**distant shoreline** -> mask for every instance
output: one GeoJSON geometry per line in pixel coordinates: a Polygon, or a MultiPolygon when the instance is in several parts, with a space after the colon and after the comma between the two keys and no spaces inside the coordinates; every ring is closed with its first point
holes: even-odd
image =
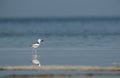
{"type": "Polygon", "coordinates": [[[119,20],[120,22],[120,17],[0,17],[0,21],[5,21],[3,22],[8,21],[22,21],[20,22],[25,21],[75,21],[79,20],[88,21],[95,20],[93,21],[97,20],[95,21],[100,20],[105,20],[103,21],[107,20],[111,21],[109,20],[119,20]]]}

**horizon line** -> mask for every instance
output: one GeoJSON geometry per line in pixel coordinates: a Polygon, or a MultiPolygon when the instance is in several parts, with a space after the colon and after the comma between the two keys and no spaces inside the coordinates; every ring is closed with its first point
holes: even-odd
{"type": "Polygon", "coordinates": [[[11,21],[22,21],[20,22],[25,21],[68,21],[81,20],[85,21],[86,19],[87,21],[90,20],[88,21],[93,20],[120,20],[120,17],[113,17],[115,16],[107,17],[109,16],[103,17],[98,16],[96,17],[97,16],[93,17],[86,17],[82,16],[84,17],[20,17],[6,18],[1,18],[0,16],[0,21],[5,21],[3,22],[8,21],[6,22],[11,21]]]}

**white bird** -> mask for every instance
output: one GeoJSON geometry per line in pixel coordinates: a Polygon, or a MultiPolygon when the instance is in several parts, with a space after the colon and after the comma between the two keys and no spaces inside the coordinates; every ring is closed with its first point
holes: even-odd
{"type": "MultiPolygon", "coordinates": [[[[38,41],[34,44],[32,46],[33,50],[35,50],[35,53],[32,54],[37,54],[37,49],[40,45],[41,41],[42,42],[44,41],[42,39],[38,39],[38,41]]],[[[33,51],[32,50],[32,52],[33,52],[33,51]]]]}
{"type": "Polygon", "coordinates": [[[43,42],[43,40],[42,39],[38,39],[38,40],[34,45],[33,43],[32,48],[34,48],[34,49],[39,47],[41,42],[43,42]]]}

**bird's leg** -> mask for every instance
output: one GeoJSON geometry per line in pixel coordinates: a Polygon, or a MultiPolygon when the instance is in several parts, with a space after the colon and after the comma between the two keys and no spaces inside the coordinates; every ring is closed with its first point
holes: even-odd
{"type": "Polygon", "coordinates": [[[35,58],[37,59],[38,58],[37,53],[37,49],[35,49],[35,58]]]}
{"type": "Polygon", "coordinates": [[[35,49],[35,55],[37,55],[37,49],[35,49]]]}
{"type": "Polygon", "coordinates": [[[37,59],[37,49],[33,48],[32,51],[32,55],[33,59],[37,59]]]}

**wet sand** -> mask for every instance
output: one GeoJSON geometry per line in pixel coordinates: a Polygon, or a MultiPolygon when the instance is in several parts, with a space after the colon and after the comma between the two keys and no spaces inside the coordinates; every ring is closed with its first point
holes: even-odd
{"type": "Polygon", "coordinates": [[[61,77],[69,77],[82,76],[90,76],[88,77],[93,76],[120,76],[120,74],[106,73],[107,74],[99,73],[73,73],[65,74],[61,73],[63,74],[41,74],[27,75],[10,75],[2,77],[4,78],[27,78],[31,77],[29,78],[33,77],[37,78],[46,77],[44,78],[49,77],[56,77],[54,76],[61,77]]]}

